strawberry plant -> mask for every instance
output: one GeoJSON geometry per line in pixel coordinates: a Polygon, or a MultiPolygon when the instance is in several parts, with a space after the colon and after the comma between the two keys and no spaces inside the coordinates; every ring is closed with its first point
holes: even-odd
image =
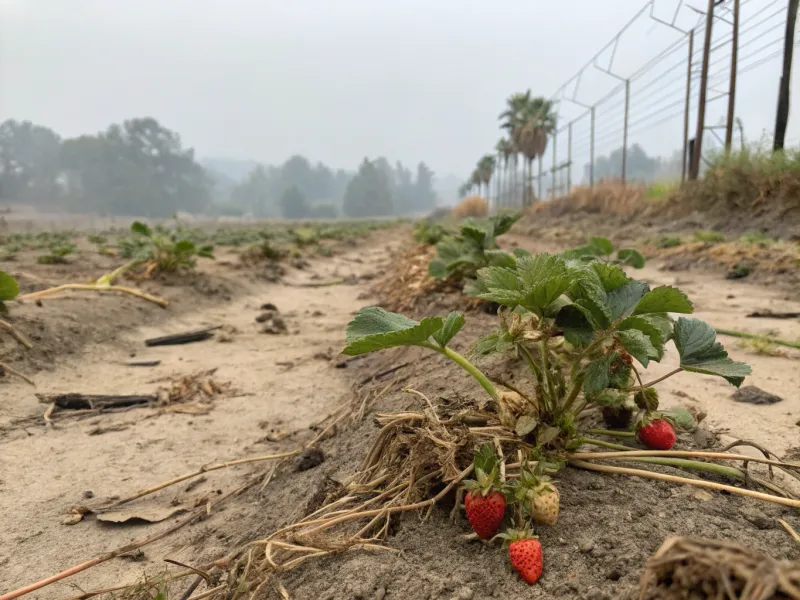
{"type": "Polygon", "coordinates": [[[518,219],[520,215],[502,214],[483,221],[468,221],[461,226],[459,234],[443,236],[436,245],[438,255],[429,263],[429,272],[435,279],[446,279],[459,282],[474,280],[480,269],[492,265],[497,266],[514,267],[515,256],[500,250],[497,244],[497,237],[507,232],[518,219]]]}
{"type": "MultiPolygon", "coordinates": [[[[19,296],[19,286],[15,278],[4,271],[0,271],[0,314],[4,317],[8,316],[9,312],[6,302],[13,300],[19,296]]],[[[0,318],[0,327],[26,348],[28,349],[32,348],[32,344],[4,318],[0,318]]],[[[8,373],[21,378],[27,382],[33,385],[33,381],[25,375],[19,372],[0,361],[0,373],[8,373]]]]}
{"type": "Polygon", "coordinates": [[[66,257],[74,252],[77,248],[74,244],[70,242],[64,243],[56,243],[50,246],[48,254],[37,257],[37,264],[67,264],[68,262],[66,257]]]}
{"type": "Polygon", "coordinates": [[[590,262],[594,260],[600,260],[611,264],[624,265],[639,269],[644,267],[646,262],[644,256],[638,251],[631,248],[619,249],[614,257],[615,249],[611,241],[606,238],[600,237],[592,237],[586,245],[564,252],[560,256],[567,260],[583,261],[590,262]]]}
{"type": "Polygon", "coordinates": [[[155,230],[143,223],[136,221],[131,226],[133,239],[124,243],[123,250],[123,255],[141,262],[148,263],[147,274],[155,272],[172,273],[182,270],[189,270],[194,269],[197,257],[214,258],[213,251],[213,246],[208,245],[198,246],[192,241],[183,236],[180,229],[171,232],[155,230]]]}

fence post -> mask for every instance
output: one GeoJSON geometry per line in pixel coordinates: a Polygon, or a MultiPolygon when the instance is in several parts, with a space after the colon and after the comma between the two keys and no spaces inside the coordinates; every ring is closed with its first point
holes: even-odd
{"type": "Polygon", "coordinates": [[[568,166],[567,173],[567,187],[566,192],[567,196],[571,191],[572,171],[572,158],[573,124],[571,121],[568,126],[568,143],[567,162],[568,166]]]}
{"type": "Polygon", "coordinates": [[[710,52],[711,48],[712,34],[712,28],[714,17],[714,8],[717,0],[709,0],[706,16],[707,21],[706,25],[700,83],[698,106],[698,117],[694,148],[689,175],[690,180],[696,179],[699,175],[699,170],[702,153],[702,140],[705,128],[705,115],[710,52]]]}
{"type": "Polygon", "coordinates": [[[626,182],[627,161],[628,143],[629,106],[630,86],[630,81],[628,78],[625,82],[625,101],[623,135],[622,160],[621,177],[623,186],[626,182]]]}
{"type": "Polygon", "coordinates": [[[593,105],[590,112],[591,114],[591,122],[590,145],[590,178],[589,176],[590,183],[590,187],[593,187],[594,183],[594,169],[595,147],[595,108],[593,105]]]}
{"type": "Polygon", "coordinates": [[[553,164],[551,176],[551,199],[554,199],[556,196],[556,187],[555,183],[556,179],[557,159],[557,133],[558,132],[554,131],[553,136],[553,164]]]}
{"type": "Polygon", "coordinates": [[[686,179],[687,171],[687,164],[689,161],[689,134],[690,114],[691,92],[692,66],[692,61],[694,45],[694,29],[689,31],[689,39],[687,69],[687,73],[684,116],[683,149],[681,182],[683,183],[686,179]]]}
{"type": "Polygon", "coordinates": [[[733,26],[731,63],[730,68],[729,91],[726,128],[725,145],[725,149],[726,155],[730,153],[732,145],[733,128],[735,115],[735,103],[737,78],[739,35],[740,0],[734,0],[733,5],[733,26]]]}

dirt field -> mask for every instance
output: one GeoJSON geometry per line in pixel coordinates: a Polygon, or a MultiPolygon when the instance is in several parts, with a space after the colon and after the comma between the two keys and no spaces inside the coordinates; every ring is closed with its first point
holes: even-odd
{"type": "MultiPolygon", "coordinates": [[[[193,577],[182,579],[161,600],[195,599],[224,582],[225,571],[212,565],[246,544],[310,514],[360,463],[376,437],[375,414],[422,408],[420,399],[402,391],[403,387],[423,391],[440,407],[479,395],[474,382],[440,357],[417,349],[399,349],[346,361],[340,355],[346,324],[360,307],[378,301],[370,291],[375,277],[385,274],[410,239],[407,227],[370,234],[356,245],[338,247],[331,257],[311,257],[288,269],[281,283],[266,282],[257,266],[241,266],[233,254],[219,253],[216,261],[201,260],[197,275],[176,280],[143,282],[139,287],[171,301],[167,310],[130,296],[69,293],[69,297],[11,306],[11,320],[35,345],[29,352],[3,335],[1,360],[36,379],[36,389],[11,376],[0,380],[0,595],[141,538],[157,534],[192,517],[196,520],[159,540],[24,596],[33,599],[87,598],[84,592],[139,582],[186,569],[163,562],[167,559],[211,572],[212,580],[185,594],[193,577]],[[319,452],[214,470],[99,515],[78,516],[75,508],[111,501],[212,464],[291,451],[317,437],[319,452]],[[152,394],[163,388],[178,399],[113,411],[54,410],[45,421],[48,404],[35,394],[152,394]],[[147,338],[211,326],[222,326],[210,340],[180,346],[146,347],[147,338]],[[188,396],[192,383],[180,379],[200,374],[198,381],[214,393],[188,396]],[[274,318],[262,317],[271,302],[286,325],[285,333],[274,318]],[[161,361],[155,366],[128,366],[132,361],[161,361]],[[340,279],[344,285],[318,285],[340,279]]],[[[537,532],[546,551],[544,577],[531,588],[511,574],[504,551],[462,538],[469,530],[463,517],[450,521],[450,496],[427,516],[412,512],[390,520],[388,550],[352,551],[313,560],[272,578],[260,597],[333,600],[528,598],[637,599],[643,565],[669,535],[686,535],[737,540],[779,559],[800,560],[800,546],[776,520],[781,518],[800,531],[798,511],[741,497],[670,484],[568,469],[560,477],[562,511],[559,524],[537,532]]],[[[733,439],[755,440],[786,459],[800,458],[800,351],[788,348],[761,350],[722,336],[730,354],[754,367],[748,382],[783,399],[767,406],[732,401],[733,388],[723,381],[699,376],[675,377],[660,387],[664,404],[690,407],[708,414],[703,430],[679,439],[679,448],[716,448],[733,439]]],[[[754,311],[800,312],[800,301],[785,286],[726,279],[722,271],[700,264],[686,273],[657,258],[636,275],[652,284],[678,284],[695,302],[698,316],[719,327],[800,340],[800,321],[747,318],[754,311]]],[[[0,268],[17,276],[24,291],[97,277],[117,264],[114,259],[89,253],[73,265],[38,265],[26,254],[0,268]]],[[[544,236],[531,229],[507,236],[502,244],[536,250],[561,248],[570,235],[544,236]]],[[[471,312],[458,351],[494,328],[492,315],[471,312]]],[[[655,377],[675,367],[673,351],[647,372],[655,377]]],[[[660,587],[648,599],[679,598],[660,587]]],[[[426,307],[443,315],[447,298],[426,307]]]]}

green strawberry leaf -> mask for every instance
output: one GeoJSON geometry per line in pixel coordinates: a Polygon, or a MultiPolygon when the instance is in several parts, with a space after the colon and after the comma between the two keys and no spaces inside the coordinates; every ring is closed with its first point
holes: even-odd
{"type": "Polygon", "coordinates": [[[446,347],[449,343],[462,328],[465,323],[465,318],[463,313],[454,311],[448,314],[441,329],[433,334],[433,338],[442,348],[446,347]]]}
{"type": "Polygon", "coordinates": [[[612,360],[611,355],[594,360],[587,365],[586,373],[584,381],[584,393],[588,396],[592,396],[597,394],[609,386],[610,378],[609,371],[612,360]]]}
{"type": "Polygon", "coordinates": [[[19,294],[19,287],[15,278],[9,274],[3,271],[0,271],[0,303],[11,300],[19,294]]]}
{"type": "Polygon", "coordinates": [[[576,304],[572,304],[562,308],[557,315],[555,323],[558,328],[563,332],[565,340],[572,345],[576,347],[584,347],[590,344],[594,338],[595,332],[589,320],[588,313],[588,309],[576,304]]]}
{"type": "Polygon", "coordinates": [[[473,464],[476,472],[480,470],[484,473],[489,474],[497,467],[498,460],[491,443],[484,443],[476,453],[473,460],[473,464]]]}
{"type": "Polygon", "coordinates": [[[441,330],[444,324],[441,317],[427,318],[417,322],[399,314],[389,312],[377,307],[362,308],[346,328],[346,346],[342,353],[346,355],[357,355],[386,348],[409,345],[420,345],[426,343],[432,335],[441,330]]]}
{"type": "Polygon", "coordinates": [[[143,223],[138,221],[134,221],[131,226],[131,232],[142,235],[148,237],[152,237],[152,231],[149,226],[143,223]]]}
{"type": "Polygon", "coordinates": [[[485,253],[485,258],[490,266],[501,267],[512,269],[516,266],[516,259],[514,255],[500,250],[487,250],[485,253]]]}
{"type": "Polygon", "coordinates": [[[444,279],[447,274],[447,267],[446,263],[442,260],[438,258],[434,258],[429,262],[428,269],[429,274],[436,279],[444,279]]]}
{"type": "Polygon", "coordinates": [[[617,331],[616,338],[623,347],[646,368],[651,360],[659,357],[658,351],[646,334],[637,329],[617,331]]]}
{"type": "Polygon", "coordinates": [[[642,298],[649,291],[649,287],[646,283],[635,280],[629,280],[626,284],[608,293],[608,304],[610,309],[612,321],[629,316],[634,310],[642,298]]]}
{"type": "Polygon", "coordinates": [[[630,316],[620,322],[616,327],[617,331],[632,330],[637,330],[646,335],[657,352],[657,356],[651,356],[652,360],[660,361],[663,356],[665,343],[671,338],[673,329],[673,323],[667,314],[662,314],[654,313],[654,314],[630,316]]]}
{"type": "Polygon", "coordinates": [[[650,291],[643,296],[636,306],[633,313],[635,315],[657,313],[682,313],[687,314],[693,312],[693,305],[686,295],[678,289],[670,286],[659,286],[650,291]]]}
{"type": "Polygon", "coordinates": [[[684,430],[691,432],[697,429],[698,423],[694,415],[685,408],[681,407],[676,407],[671,409],[661,411],[662,416],[684,430]]]}
{"type": "Polygon", "coordinates": [[[698,319],[690,319],[682,317],[675,323],[674,334],[674,340],[680,356],[680,366],[687,371],[722,377],[736,387],[740,386],[746,376],[752,372],[750,366],[744,363],[736,362],[729,358],[722,345],[716,341],[716,332],[710,325],[698,319]]]}
{"type": "Polygon", "coordinates": [[[491,230],[494,237],[502,235],[508,232],[514,224],[518,221],[521,216],[520,212],[515,214],[504,214],[493,217],[491,221],[491,230]]]}
{"type": "Polygon", "coordinates": [[[618,260],[623,264],[628,265],[639,270],[644,267],[646,262],[644,256],[638,251],[634,249],[622,249],[618,251],[617,256],[618,260]]]}
{"type": "Polygon", "coordinates": [[[595,261],[589,264],[598,275],[606,291],[611,292],[620,288],[630,281],[630,279],[621,267],[613,264],[599,261],[595,261]]]}
{"type": "Polygon", "coordinates": [[[542,314],[544,308],[566,292],[572,282],[572,278],[565,262],[562,258],[544,253],[529,257],[518,258],[516,270],[521,281],[524,296],[519,304],[538,315],[542,314]]]}
{"type": "Polygon", "coordinates": [[[588,248],[594,252],[596,256],[608,256],[612,254],[614,250],[612,242],[606,238],[602,237],[594,237],[589,240],[588,248]]]}

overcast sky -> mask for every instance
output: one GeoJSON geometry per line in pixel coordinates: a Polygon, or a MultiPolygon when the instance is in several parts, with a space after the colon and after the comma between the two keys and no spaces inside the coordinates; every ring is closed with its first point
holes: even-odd
{"type": "MultiPolygon", "coordinates": [[[[110,123],[137,116],[153,116],[175,131],[202,156],[221,156],[277,163],[296,152],[337,167],[352,168],[364,157],[382,155],[411,164],[423,159],[439,174],[466,175],[480,155],[491,150],[500,136],[496,119],[510,93],[530,88],[537,95],[551,96],[642,8],[644,0],[319,0],[0,0],[0,117],[30,120],[51,127],[65,137],[103,129],[110,123]]],[[[686,49],[684,35],[643,16],[621,39],[611,70],[626,77],[673,42],[684,43],[652,70],[631,83],[631,143],[638,142],[650,153],[667,154],[681,144],[686,49]]],[[[744,120],[746,137],[755,138],[773,127],[780,58],[776,57],[741,75],[737,114],[744,120]]],[[[780,50],[785,0],[742,0],[743,47],[740,52],[751,64],[780,50]]],[[[597,155],[620,146],[624,103],[621,91],[597,111],[597,155]]],[[[620,82],[591,68],[583,77],[575,99],[592,104],[620,82]]],[[[574,125],[574,154],[588,156],[589,117],[574,125]]],[[[725,47],[720,47],[712,74],[723,91],[727,87],[725,47]]],[[[655,14],[670,21],[679,0],[655,0],[655,14]]],[[[684,28],[698,23],[698,14],[683,7],[676,24],[684,28]]],[[[561,124],[585,110],[564,100],[561,124]]],[[[709,107],[709,120],[715,122],[725,113],[725,98],[709,107]]],[[[800,116],[796,111],[789,130],[789,140],[800,140],[800,116]]],[[[566,159],[566,132],[558,138],[558,161],[566,159]]],[[[724,41],[730,26],[719,22],[716,39],[724,41]]],[[[706,0],[687,0],[686,4],[705,10],[706,0]]]]}

